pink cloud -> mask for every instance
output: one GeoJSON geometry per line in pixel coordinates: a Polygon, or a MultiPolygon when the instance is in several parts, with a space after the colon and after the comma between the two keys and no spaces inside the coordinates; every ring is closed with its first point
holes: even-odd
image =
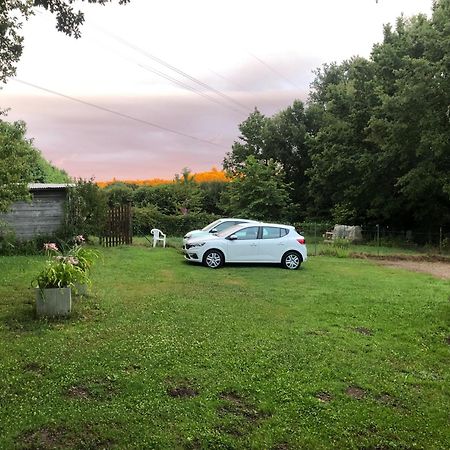
{"type": "MultiPolygon", "coordinates": [[[[24,96],[2,95],[2,107],[12,107],[7,120],[24,120],[28,126],[28,134],[47,159],[57,166],[66,170],[71,176],[87,178],[94,176],[98,181],[114,178],[149,178],[158,177],[171,178],[185,166],[196,172],[209,170],[213,165],[220,168],[224,156],[239,135],[238,126],[256,106],[266,115],[271,115],[291,104],[297,98],[304,100],[307,94],[305,90],[275,90],[271,91],[253,91],[228,93],[238,101],[249,105],[249,112],[238,113],[215,104],[195,95],[187,94],[169,97],[154,96],[82,98],[86,101],[208,141],[215,142],[217,146],[184,137],[56,96],[24,96]]],[[[240,80],[252,85],[252,71],[248,69],[248,77],[240,80]]]]}

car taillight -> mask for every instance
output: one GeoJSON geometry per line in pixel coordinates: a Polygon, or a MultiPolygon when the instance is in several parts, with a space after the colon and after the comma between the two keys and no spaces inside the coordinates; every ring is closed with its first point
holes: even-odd
{"type": "Polygon", "coordinates": [[[296,240],[298,241],[297,242],[300,244],[304,245],[306,242],[304,238],[300,238],[296,240]]]}

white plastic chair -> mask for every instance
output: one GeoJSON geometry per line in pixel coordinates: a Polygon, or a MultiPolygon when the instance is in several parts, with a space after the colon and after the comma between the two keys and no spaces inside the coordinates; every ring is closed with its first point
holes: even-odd
{"type": "Polygon", "coordinates": [[[156,247],[158,241],[161,241],[163,244],[164,249],[166,245],[166,234],[164,234],[161,230],[157,229],[153,229],[152,228],[151,233],[153,237],[153,247],[156,247]]]}

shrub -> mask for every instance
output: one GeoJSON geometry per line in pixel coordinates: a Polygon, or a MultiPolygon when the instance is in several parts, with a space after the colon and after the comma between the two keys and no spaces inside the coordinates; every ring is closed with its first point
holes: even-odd
{"type": "Polygon", "coordinates": [[[319,251],[319,255],[327,256],[331,256],[341,258],[345,258],[349,256],[349,252],[350,242],[346,239],[334,239],[333,242],[326,245],[319,251]]]}

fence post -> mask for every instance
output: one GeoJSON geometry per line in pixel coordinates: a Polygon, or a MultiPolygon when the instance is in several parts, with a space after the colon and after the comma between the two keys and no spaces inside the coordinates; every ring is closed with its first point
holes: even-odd
{"type": "Polygon", "coordinates": [[[317,224],[318,223],[314,222],[314,241],[315,243],[314,256],[317,256],[317,224]]]}
{"type": "Polygon", "coordinates": [[[439,230],[439,254],[443,253],[442,252],[442,225],[439,230]]]}
{"type": "Polygon", "coordinates": [[[377,231],[377,254],[379,257],[380,251],[380,233],[379,224],[376,225],[377,231]]]}

